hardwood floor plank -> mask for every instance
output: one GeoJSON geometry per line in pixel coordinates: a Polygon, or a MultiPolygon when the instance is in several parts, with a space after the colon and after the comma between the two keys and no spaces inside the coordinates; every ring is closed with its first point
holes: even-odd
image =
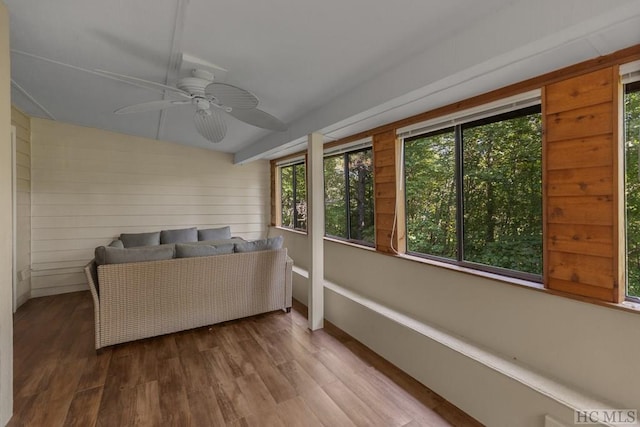
{"type": "Polygon", "coordinates": [[[252,414],[267,413],[273,411],[276,406],[276,402],[264,383],[260,377],[256,374],[251,374],[237,379],[235,380],[240,390],[245,397],[249,410],[252,414]]]}
{"type": "Polygon", "coordinates": [[[80,390],[75,395],[72,401],[64,422],[64,427],[90,427],[95,425],[100,403],[102,396],[103,388],[98,386],[94,388],[80,390]]]}
{"type": "Polygon", "coordinates": [[[307,405],[324,426],[341,426],[345,427],[356,426],[349,418],[323,389],[319,387],[316,387],[305,391],[302,395],[302,398],[307,405]]]}
{"type": "Polygon", "coordinates": [[[161,419],[160,400],[158,382],[156,381],[150,381],[136,386],[135,409],[135,415],[134,424],[137,426],[147,426],[151,427],[161,425],[161,419]]]}
{"type": "MultiPolygon", "coordinates": [[[[189,416],[190,414],[191,424],[174,423],[164,425],[182,425],[205,426],[222,426],[226,425],[225,419],[219,406],[213,389],[210,387],[204,390],[200,390],[188,394],[189,416]]],[[[187,419],[183,418],[178,421],[184,421],[187,419]]]]}
{"type": "Polygon", "coordinates": [[[242,394],[236,383],[234,382],[229,384],[221,383],[215,384],[212,388],[218,405],[221,411],[223,417],[226,423],[234,422],[251,414],[246,399],[242,394]]]}
{"type": "Polygon", "coordinates": [[[101,387],[105,384],[111,359],[112,352],[109,348],[97,354],[95,353],[91,356],[89,356],[79,383],[78,388],[79,391],[88,389],[92,389],[96,387],[101,387]]]}
{"type": "Polygon", "coordinates": [[[273,397],[275,401],[279,403],[292,398],[296,396],[296,392],[287,379],[282,376],[272,363],[269,357],[254,339],[248,339],[240,342],[240,345],[245,352],[247,357],[256,368],[256,371],[261,378],[273,397]]]}
{"type": "Polygon", "coordinates": [[[184,375],[179,358],[176,357],[171,359],[163,359],[158,362],[160,407],[161,417],[163,425],[174,426],[188,426],[192,424],[190,402],[184,384],[184,375]]]}
{"type": "Polygon", "coordinates": [[[277,410],[272,412],[257,414],[252,414],[240,420],[235,423],[227,424],[231,427],[233,426],[244,427],[284,427],[286,426],[282,421],[278,415],[277,410]]]}
{"type": "Polygon", "coordinates": [[[301,426],[310,427],[322,427],[323,425],[300,397],[296,397],[282,402],[278,405],[278,415],[285,426],[297,427],[301,426]]]}
{"type": "Polygon", "coordinates": [[[480,424],[333,325],[328,324],[325,330],[309,331],[300,305],[296,302],[293,313],[275,312],[182,332],[113,346],[94,352],[92,299],[88,291],[29,300],[19,309],[14,318],[14,415],[8,426],[178,426],[403,426],[476,426],[480,424]]]}
{"type": "Polygon", "coordinates": [[[364,427],[373,426],[385,426],[385,420],[368,406],[341,381],[336,381],[322,387],[323,389],[351,420],[355,425],[364,427]]]}
{"type": "Polygon", "coordinates": [[[318,387],[321,385],[312,378],[300,365],[295,359],[281,364],[277,367],[281,373],[289,382],[294,388],[297,394],[300,395],[307,391],[318,387]]]}

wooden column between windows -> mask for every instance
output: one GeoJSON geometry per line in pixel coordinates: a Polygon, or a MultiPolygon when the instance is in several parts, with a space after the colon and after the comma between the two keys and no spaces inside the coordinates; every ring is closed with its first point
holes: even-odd
{"type": "Polygon", "coordinates": [[[613,66],[546,86],[543,90],[544,137],[545,227],[545,261],[544,282],[549,289],[611,302],[620,302],[624,297],[623,269],[620,262],[621,222],[620,179],[618,129],[618,97],[619,85],[618,66],[613,66]]]}
{"type": "Polygon", "coordinates": [[[313,133],[308,136],[308,155],[306,161],[307,185],[307,233],[309,249],[309,284],[308,307],[308,326],[312,331],[323,328],[324,320],[324,235],[325,231],[324,208],[324,162],[323,147],[324,139],[322,134],[313,133]]]}
{"type": "Polygon", "coordinates": [[[376,250],[386,253],[404,252],[405,245],[404,241],[405,235],[404,221],[398,221],[398,218],[404,218],[404,195],[399,185],[400,175],[397,170],[400,157],[399,149],[400,145],[397,139],[395,128],[384,132],[373,135],[374,186],[375,192],[375,204],[376,250]]]}

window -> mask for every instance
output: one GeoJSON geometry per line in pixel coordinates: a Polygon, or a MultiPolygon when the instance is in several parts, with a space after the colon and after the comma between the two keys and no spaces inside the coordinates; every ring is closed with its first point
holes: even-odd
{"type": "Polygon", "coordinates": [[[306,169],[303,162],[280,167],[281,203],[281,226],[294,229],[306,230],[307,214],[306,189],[306,169]]]}
{"type": "Polygon", "coordinates": [[[372,148],[358,150],[325,157],[324,162],[325,202],[325,231],[326,235],[370,245],[374,245],[374,208],[372,148]]]}
{"type": "Polygon", "coordinates": [[[542,154],[540,105],[535,105],[405,139],[404,146],[407,252],[516,277],[539,280],[542,272],[542,203],[541,162],[542,154]]]}
{"type": "Polygon", "coordinates": [[[640,167],[640,81],[625,85],[624,96],[624,126],[625,148],[625,184],[626,206],[627,282],[626,296],[640,301],[640,167]]]}

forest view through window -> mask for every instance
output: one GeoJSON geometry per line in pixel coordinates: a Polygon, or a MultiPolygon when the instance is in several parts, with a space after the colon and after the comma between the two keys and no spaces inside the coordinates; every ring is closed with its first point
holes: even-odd
{"type": "Polygon", "coordinates": [[[640,300],[640,169],[639,165],[640,161],[640,81],[625,85],[624,104],[625,165],[626,220],[627,264],[627,297],[640,300]]]}
{"type": "Polygon", "coordinates": [[[373,245],[375,232],[374,223],[373,165],[371,148],[365,149],[329,156],[324,159],[325,207],[325,231],[326,235],[366,244],[373,245]]]}
{"type": "Polygon", "coordinates": [[[536,105],[406,139],[404,143],[406,219],[408,252],[513,276],[539,280],[542,272],[542,155],[540,106],[536,105]]]}
{"type": "Polygon", "coordinates": [[[281,196],[281,226],[294,229],[306,230],[307,218],[306,183],[306,169],[304,163],[302,162],[280,167],[280,174],[281,196]]]}

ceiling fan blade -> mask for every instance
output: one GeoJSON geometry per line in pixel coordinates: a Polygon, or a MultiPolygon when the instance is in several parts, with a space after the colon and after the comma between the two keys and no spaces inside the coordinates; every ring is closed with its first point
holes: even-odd
{"type": "Polygon", "coordinates": [[[216,108],[212,109],[202,109],[197,111],[194,118],[196,129],[204,138],[212,142],[217,143],[222,141],[226,135],[227,127],[222,113],[216,108]]]}
{"type": "Polygon", "coordinates": [[[228,113],[237,119],[257,127],[263,128],[276,131],[285,131],[288,129],[287,125],[275,117],[259,109],[253,108],[255,109],[233,109],[228,113]]]}
{"type": "Polygon", "coordinates": [[[228,84],[214,82],[208,85],[205,89],[205,93],[209,96],[215,97],[219,104],[236,109],[254,109],[258,104],[259,100],[254,94],[244,89],[228,84]]]}
{"type": "Polygon", "coordinates": [[[147,80],[125,75],[103,70],[97,69],[93,71],[99,75],[108,78],[137,86],[146,85],[150,89],[160,89],[172,92],[188,98],[192,98],[190,94],[178,88],[147,80]]]}
{"type": "Polygon", "coordinates": [[[171,107],[180,105],[191,104],[192,101],[188,100],[181,101],[163,100],[156,101],[152,101],[144,103],[136,104],[120,108],[113,113],[118,114],[124,114],[144,112],[152,111],[156,111],[171,107]]]}

